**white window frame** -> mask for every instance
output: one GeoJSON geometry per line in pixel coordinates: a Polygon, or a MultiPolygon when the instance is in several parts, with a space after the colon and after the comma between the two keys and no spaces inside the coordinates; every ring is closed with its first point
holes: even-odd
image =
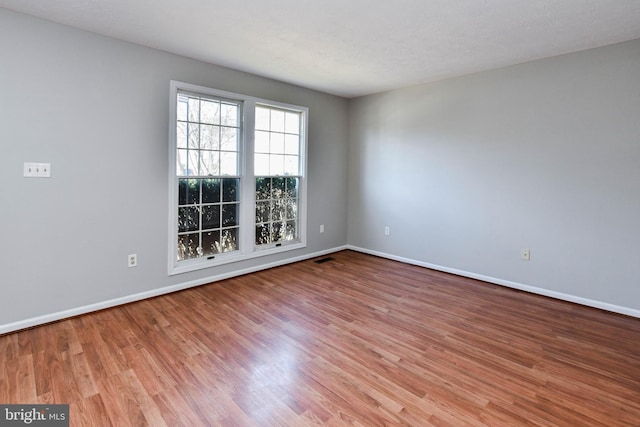
{"type": "Polygon", "coordinates": [[[304,107],[196,85],[172,80],[170,84],[169,154],[169,179],[168,274],[173,275],[240,261],[303,248],[307,246],[307,150],[308,108],[304,107]],[[178,178],[176,174],[176,154],[177,136],[176,132],[177,114],[177,97],[179,92],[189,92],[194,94],[236,101],[242,104],[239,169],[240,183],[239,236],[238,234],[239,250],[231,252],[218,254],[212,260],[206,257],[177,261],[178,209],[178,178]],[[264,247],[255,245],[255,203],[254,144],[255,120],[255,108],[257,104],[295,111],[302,113],[300,137],[300,166],[298,239],[264,247]]]}

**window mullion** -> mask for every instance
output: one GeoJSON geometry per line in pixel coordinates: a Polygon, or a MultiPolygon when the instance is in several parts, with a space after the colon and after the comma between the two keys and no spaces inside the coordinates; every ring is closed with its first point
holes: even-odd
{"type": "Polygon", "coordinates": [[[241,142],[243,145],[242,149],[244,154],[242,157],[241,172],[242,177],[241,184],[242,191],[241,196],[241,212],[240,216],[243,227],[241,227],[241,247],[243,253],[251,253],[254,251],[255,231],[255,187],[254,164],[255,124],[255,102],[252,100],[245,100],[243,111],[243,124],[242,122],[243,133],[241,142]]]}

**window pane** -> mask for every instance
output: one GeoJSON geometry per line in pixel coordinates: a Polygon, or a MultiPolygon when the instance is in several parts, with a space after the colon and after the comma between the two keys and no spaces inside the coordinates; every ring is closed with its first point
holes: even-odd
{"type": "Polygon", "coordinates": [[[284,201],[282,200],[274,200],[273,202],[272,215],[272,221],[280,221],[284,219],[286,219],[286,206],[284,201]]]}
{"type": "Polygon", "coordinates": [[[297,221],[288,221],[286,227],[285,240],[294,240],[298,238],[298,232],[297,221]]]}
{"type": "Polygon", "coordinates": [[[178,95],[177,100],[177,120],[180,121],[186,121],[188,116],[187,114],[188,108],[188,97],[184,95],[178,95]]]}
{"type": "Polygon", "coordinates": [[[270,148],[270,153],[275,154],[283,154],[285,150],[285,135],[281,133],[271,133],[270,148]]]}
{"type": "Polygon", "coordinates": [[[300,130],[300,113],[285,112],[285,132],[293,134],[299,134],[300,130]]]}
{"type": "Polygon", "coordinates": [[[269,154],[255,154],[254,159],[254,171],[255,175],[269,175],[269,154]]]}
{"type": "Polygon", "coordinates": [[[219,124],[219,103],[214,101],[206,100],[202,100],[201,105],[201,113],[200,120],[202,123],[213,124],[219,124]]]}
{"type": "Polygon", "coordinates": [[[271,238],[272,242],[277,242],[283,240],[283,233],[284,229],[283,224],[282,222],[271,223],[271,238]]]}
{"type": "Polygon", "coordinates": [[[285,154],[294,155],[298,155],[299,153],[299,136],[295,135],[287,135],[289,134],[285,135],[285,145],[284,152],[285,154]]]}
{"type": "Polygon", "coordinates": [[[297,209],[298,203],[297,199],[286,199],[286,219],[289,220],[293,220],[298,218],[298,214],[297,209]]]}
{"type": "Polygon", "coordinates": [[[202,243],[203,255],[206,256],[217,254],[221,252],[220,239],[220,231],[211,231],[202,234],[202,243]]]}
{"type": "Polygon", "coordinates": [[[188,150],[178,149],[176,153],[176,176],[188,176],[188,150]]]}
{"type": "Polygon", "coordinates": [[[256,129],[261,130],[269,130],[270,124],[270,109],[261,106],[257,106],[255,112],[255,125],[256,129]]]}
{"type": "Polygon", "coordinates": [[[178,232],[193,231],[198,230],[200,225],[200,212],[198,207],[179,207],[178,224],[178,232]]]}
{"type": "Polygon", "coordinates": [[[228,151],[238,151],[238,129],[234,128],[226,127],[221,127],[221,135],[220,139],[221,145],[221,150],[228,151]]]}
{"type": "Polygon", "coordinates": [[[299,177],[261,177],[256,179],[256,236],[255,241],[257,245],[272,244],[282,241],[298,239],[298,197],[299,177]]]}
{"type": "Polygon", "coordinates": [[[200,125],[192,123],[188,123],[188,144],[189,148],[194,149],[198,149],[199,147],[199,127],[200,125]]]}
{"type": "Polygon", "coordinates": [[[192,234],[180,235],[178,237],[178,243],[177,258],[179,261],[181,260],[199,257],[202,250],[199,245],[199,233],[190,233],[192,234]]]}
{"type": "Polygon", "coordinates": [[[254,142],[254,174],[260,176],[269,175],[273,176],[300,175],[300,138],[299,134],[302,114],[295,112],[290,112],[259,105],[256,109],[256,128],[254,142]],[[269,157],[263,156],[269,152],[269,157]],[[269,118],[268,129],[266,122],[269,118]]]}
{"type": "Polygon", "coordinates": [[[221,179],[203,179],[202,182],[202,203],[219,203],[221,200],[220,196],[221,194],[220,189],[221,183],[221,179]]]}
{"type": "Polygon", "coordinates": [[[207,230],[216,228],[220,228],[220,205],[211,205],[202,207],[202,229],[207,230]]]}
{"type": "Polygon", "coordinates": [[[270,224],[264,224],[262,225],[257,225],[255,229],[255,244],[260,245],[267,244],[271,242],[271,231],[270,224]]]}
{"type": "Polygon", "coordinates": [[[221,152],[220,163],[220,175],[238,175],[238,166],[237,164],[238,160],[236,152],[221,152]]]}
{"type": "Polygon", "coordinates": [[[227,204],[222,206],[222,227],[228,227],[240,225],[238,223],[238,203],[233,204],[227,204]]]}
{"type": "Polygon", "coordinates": [[[233,202],[238,200],[238,193],[237,191],[239,183],[239,179],[223,179],[222,181],[223,187],[223,202],[233,202]]]}
{"type": "Polygon", "coordinates": [[[256,223],[262,223],[270,221],[271,213],[271,201],[261,201],[256,203],[256,223]]]}
{"type": "Polygon", "coordinates": [[[189,150],[188,155],[188,166],[186,175],[191,176],[198,175],[199,173],[199,152],[196,150],[189,150]]]}
{"type": "Polygon", "coordinates": [[[238,109],[237,105],[233,104],[229,104],[221,103],[221,124],[227,126],[237,126],[238,120],[238,109]]]}
{"type": "Polygon", "coordinates": [[[286,189],[286,178],[279,177],[277,178],[273,178],[272,181],[272,196],[270,196],[274,199],[278,199],[284,197],[284,193],[286,189]]]}
{"type": "Polygon", "coordinates": [[[184,122],[178,122],[176,128],[176,144],[178,148],[187,148],[187,124],[184,122]]]}
{"type": "Polygon", "coordinates": [[[298,175],[299,173],[299,169],[298,165],[299,161],[299,157],[297,156],[290,156],[286,155],[285,157],[284,155],[284,175],[298,175]]]}
{"type": "Polygon", "coordinates": [[[284,175],[284,160],[282,155],[277,155],[271,154],[269,157],[269,169],[270,175],[284,175]]]}
{"type": "Polygon", "coordinates": [[[200,175],[219,175],[220,169],[220,155],[218,151],[207,151],[201,150],[201,156],[200,175]]]}
{"type": "Polygon", "coordinates": [[[297,198],[298,192],[297,193],[298,183],[298,178],[285,178],[285,185],[286,197],[293,198],[297,198]]]}
{"type": "Polygon", "coordinates": [[[237,241],[238,235],[238,228],[232,228],[230,229],[226,229],[222,230],[221,240],[222,252],[227,252],[234,251],[238,249],[237,241]]]}
{"type": "Polygon", "coordinates": [[[219,134],[220,130],[220,126],[206,125],[201,125],[200,130],[201,133],[200,138],[200,149],[220,150],[220,136],[219,134]]]}
{"type": "Polygon", "coordinates": [[[199,180],[195,179],[179,179],[179,205],[184,205],[197,204],[199,201],[199,180]]]}
{"type": "Polygon", "coordinates": [[[270,130],[273,132],[284,132],[285,128],[285,115],[284,111],[273,109],[271,111],[270,130]]]}
{"type": "Polygon", "coordinates": [[[268,153],[270,144],[269,141],[269,132],[261,131],[256,131],[255,134],[254,151],[257,153],[268,153]]]}
{"type": "Polygon", "coordinates": [[[195,98],[189,97],[188,104],[188,120],[192,122],[198,122],[199,120],[199,105],[200,103],[198,98],[195,98]]]}
{"type": "Polygon", "coordinates": [[[270,199],[271,195],[271,178],[256,178],[256,200],[265,200],[270,199]]]}

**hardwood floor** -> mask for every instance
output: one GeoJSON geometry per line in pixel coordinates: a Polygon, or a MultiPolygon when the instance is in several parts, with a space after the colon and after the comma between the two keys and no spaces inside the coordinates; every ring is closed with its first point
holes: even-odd
{"type": "Polygon", "coordinates": [[[0,403],[70,403],[71,426],[292,426],[471,425],[508,426],[531,425],[558,426],[640,426],[640,319],[626,317],[345,250],[332,256],[335,260],[320,264],[310,260],[91,314],[0,337],[0,403]]]}

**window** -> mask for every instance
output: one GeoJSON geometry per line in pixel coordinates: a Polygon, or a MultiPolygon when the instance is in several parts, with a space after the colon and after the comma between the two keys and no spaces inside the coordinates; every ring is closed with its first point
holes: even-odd
{"type": "Polygon", "coordinates": [[[177,259],[179,261],[238,250],[238,233],[239,193],[240,184],[238,160],[241,133],[239,128],[241,104],[187,93],[178,92],[177,99],[176,138],[176,173],[178,188],[178,228],[177,259]]]}
{"type": "Polygon", "coordinates": [[[296,240],[298,236],[298,193],[299,179],[295,177],[256,177],[256,220],[255,241],[256,245],[280,244],[284,241],[296,240]]]}
{"type": "Polygon", "coordinates": [[[239,209],[238,194],[239,180],[234,178],[197,178],[193,179],[180,177],[178,181],[179,190],[178,213],[178,236],[177,259],[179,261],[238,250],[238,225],[239,209]]]}
{"type": "Polygon", "coordinates": [[[305,167],[307,108],[294,106],[177,82],[171,82],[170,158],[169,273],[174,274],[298,248],[305,246],[306,198],[305,167]]]}
{"type": "Polygon", "coordinates": [[[284,241],[296,240],[298,236],[298,191],[300,180],[300,128],[302,112],[290,111],[258,104],[255,109],[254,168],[256,179],[256,214],[255,245],[280,244],[284,241]]]}

